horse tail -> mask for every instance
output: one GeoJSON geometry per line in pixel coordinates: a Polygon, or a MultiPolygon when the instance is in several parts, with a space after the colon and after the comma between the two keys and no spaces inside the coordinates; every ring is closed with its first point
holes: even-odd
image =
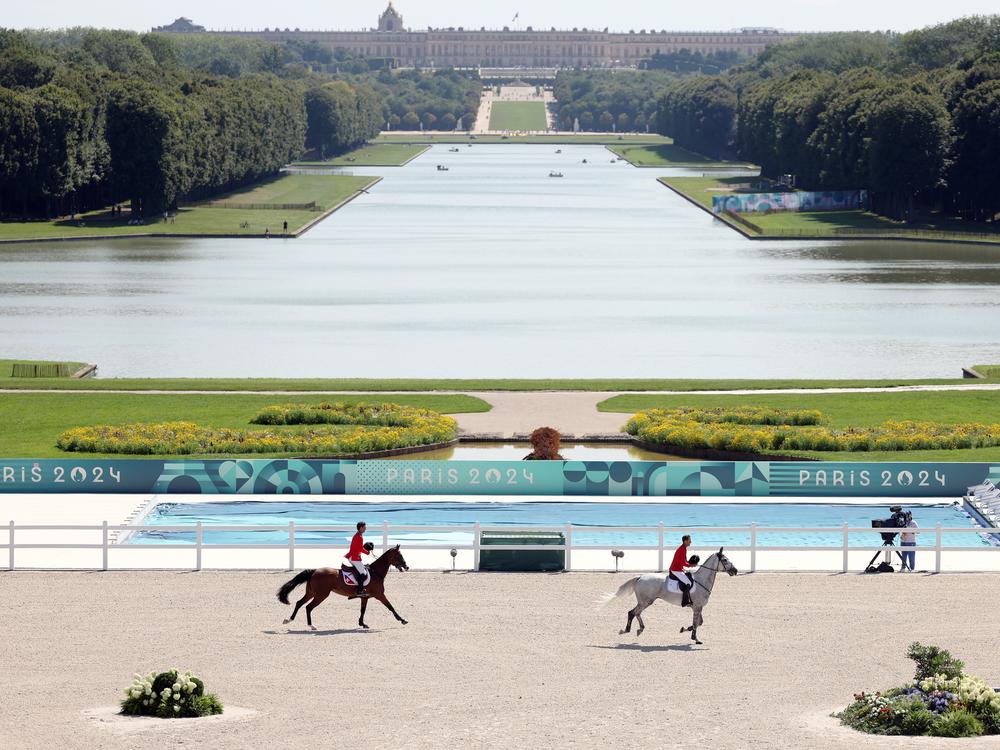
{"type": "Polygon", "coordinates": [[[283,604],[289,604],[288,595],[299,585],[303,583],[308,583],[316,569],[306,569],[301,572],[281,586],[277,594],[278,600],[283,604]]]}
{"type": "Polygon", "coordinates": [[[639,576],[635,576],[622,584],[615,593],[605,593],[600,601],[602,607],[610,603],[610,602],[634,592],[636,582],[639,580],[639,576]]]}

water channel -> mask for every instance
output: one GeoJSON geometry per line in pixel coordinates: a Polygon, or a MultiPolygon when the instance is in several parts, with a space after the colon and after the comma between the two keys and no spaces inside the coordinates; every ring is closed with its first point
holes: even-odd
{"type": "Polygon", "coordinates": [[[297,240],[123,240],[0,246],[0,349],[5,357],[95,361],[102,376],[804,377],[957,376],[961,365],[1000,360],[1000,251],[987,248],[892,242],[747,241],[657,183],[657,177],[683,170],[635,169],[597,146],[502,145],[463,146],[457,154],[440,145],[403,168],[352,169],[353,173],[383,175],[383,182],[297,240]]]}

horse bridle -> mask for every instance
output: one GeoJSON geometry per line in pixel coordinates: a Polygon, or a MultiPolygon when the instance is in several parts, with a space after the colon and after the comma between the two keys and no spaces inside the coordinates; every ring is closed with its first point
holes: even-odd
{"type": "MultiPolygon", "coordinates": [[[[721,567],[716,568],[712,568],[707,565],[707,561],[703,567],[705,567],[717,573],[725,569],[725,565],[721,565],[722,561],[720,557],[716,559],[720,563],[721,567]]],[[[711,593],[711,589],[706,586],[696,579],[692,574],[691,580],[705,590],[706,592],[711,593]]]]}

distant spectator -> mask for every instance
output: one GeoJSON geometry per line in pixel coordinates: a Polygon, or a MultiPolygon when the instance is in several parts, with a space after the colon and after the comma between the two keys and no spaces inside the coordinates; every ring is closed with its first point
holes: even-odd
{"type": "MultiPolygon", "coordinates": [[[[911,572],[915,570],[915,551],[911,549],[908,551],[904,550],[901,554],[903,562],[903,566],[902,570],[905,572],[911,572]]],[[[900,534],[901,547],[906,548],[912,548],[916,546],[916,534],[911,532],[904,532],[900,534]]],[[[906,523],[905,528],[918,528],[917,524],[913,519],[912,512],[907,511],[904,516],[906,523]]]]}
{"type": "Polygon", "coordinates": [[[288,230],[288,223],[286,219],[283,223],[283,233],[287,234],[288,230]]]}

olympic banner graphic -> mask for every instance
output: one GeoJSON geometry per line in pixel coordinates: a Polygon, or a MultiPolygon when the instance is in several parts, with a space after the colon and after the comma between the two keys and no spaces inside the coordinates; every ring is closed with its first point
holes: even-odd
{"type": "Polygon", "coordinates": [[[967,488],[988,478],[1000,483],[1000,464],[893,462],[889,463],[709,461],[671,462],[643,461],[543,461],[279,460],[245,459],[215,460],[0,460],[0,493],[240,494],[382,495],[581,496],[632,497],[692,496],[725,497],[956,497],[966,494],[967,488]]]}

